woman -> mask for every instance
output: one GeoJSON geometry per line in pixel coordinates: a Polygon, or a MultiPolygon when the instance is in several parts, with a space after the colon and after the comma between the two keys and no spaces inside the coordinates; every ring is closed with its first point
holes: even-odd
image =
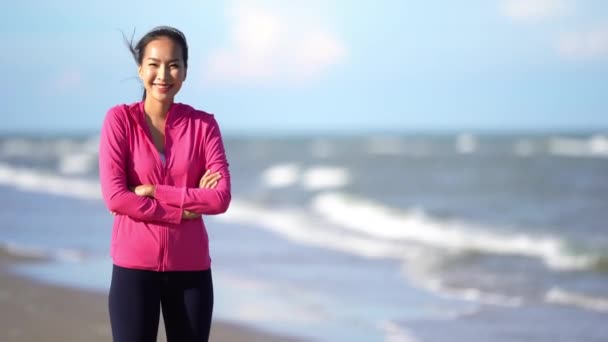
{"type": "Polygon", "coordinates": [[[207,232],[201,215],[221,214],[227,210],[231,197],[228,164],[218,124],[212,115],[173,101],[187,75],[188,46],[184,34],[172,27],[158,27],[144,35],[134,47],[131,41],[129,45],[138,66],[138,74],[145,88],[143,100],[132,104],[115,106],[108,111],[101,130],[99,158],[100,176],[103,198],[110,211],[115,215],[111,244],[113,267],[109,299],[109,310],[114,342],[139,342],[156,341],[161,307],[168,342],[208,341],[213,305],[213,293],[207,232]]]}

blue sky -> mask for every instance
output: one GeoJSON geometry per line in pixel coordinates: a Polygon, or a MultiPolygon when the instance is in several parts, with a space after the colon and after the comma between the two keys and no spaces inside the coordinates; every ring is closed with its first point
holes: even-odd
{"type": "Polygon", "coordinates": [[[227,134],[395,131],[413,132],[444,131],[608,129],[608,2],[600,0],[490,0],[438,1],[378,0],[372,1],[320,0],[151,1],[43,1],[23,0],[6,3],[0,17],[0,34],[4,45],[0,66],[4,80],[0,85],[4,114],[0,132],[97,132],[107,109],[115,104],[135,102],[140,99],[141,87],[136,77],[136,66],[123,43],[120,30],[139,37],[152,27],[163,24],[176,26],[186,33],[190,45],[189,76],[177,100],[215,114],[227,134]]]}

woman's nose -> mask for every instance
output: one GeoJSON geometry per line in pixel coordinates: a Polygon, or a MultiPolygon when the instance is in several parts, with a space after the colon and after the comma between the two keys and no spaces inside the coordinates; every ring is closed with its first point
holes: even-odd
{"type": "Polygon", "coordinates": [[[157,73],[157,77],[155,77],[159,80],[163,80],[167,78],[168,75],[169,77],[169,69],[163,66],[160,66],[157,73]]]}

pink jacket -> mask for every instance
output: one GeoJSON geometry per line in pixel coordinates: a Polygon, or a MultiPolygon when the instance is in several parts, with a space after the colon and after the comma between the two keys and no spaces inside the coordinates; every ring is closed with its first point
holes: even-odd
{"type": "Polygon", "coordinates": [[[163,164],[155,147],[146,121],[142,101],[129,105],[118,105],[108,111],[101,130],[99,152],[100,179],[103,198],[109,210],[118,213],[114,220],[111,243],[111,255],[116,265],[131,268],[160,271],[195,270],[205,270],[210,268],[209,242],[203,219],[181,220],[183,209],[204,215],[219,214],[227,210],[231,197],[231,189],[228,165],[218,124],[212,115],[183,104],[175,103],[170,107],[165,128],[165,151],[166,163],[163,164]],[[220,172],[222,177],[214,189],[198,189],[199,180],[207,169],[220,172]],[[156,184],[155,198],[141,197],[128,189],[141,184],[156,184]]]}

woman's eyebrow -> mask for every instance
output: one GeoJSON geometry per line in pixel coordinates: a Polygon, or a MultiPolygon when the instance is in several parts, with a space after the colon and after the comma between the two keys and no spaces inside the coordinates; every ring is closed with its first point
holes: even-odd
{"type": "MultiPolygon", "coordinates": [[[[156,58],[152,57],[145,58],[148,60],[159,62],[160,62],[160,60],[156,58]]],[[[170,60],[166,63],[176,62],[178,62],[181,60],[178,58],[170,60]]]]}

